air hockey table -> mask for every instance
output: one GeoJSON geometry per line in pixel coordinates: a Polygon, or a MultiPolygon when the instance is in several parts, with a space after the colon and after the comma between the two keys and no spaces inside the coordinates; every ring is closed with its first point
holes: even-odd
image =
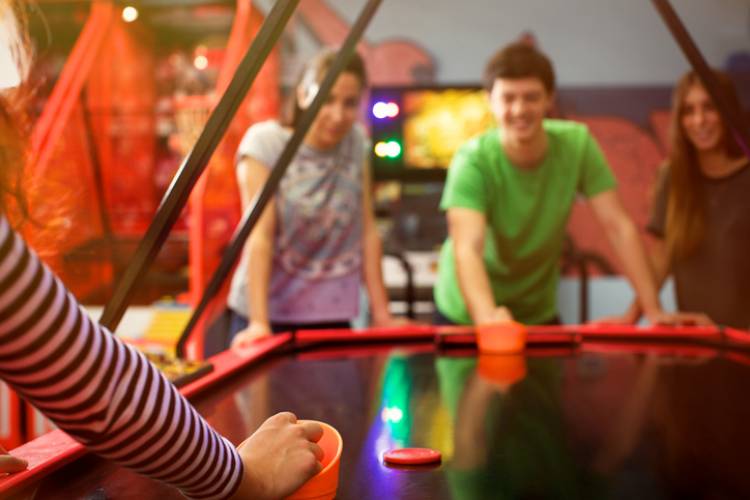
{"type": "MultiPolygon", "coordinates": [[[[471,328],[421,326],[383,330],[303,331],[271,337],[243,353],[227,351],[210,358],[214,371],[180,389],[220,433],[237,444],[254,431],[267,416],[287,409],[302,418],[325,421],[337,428],[344,440],[338,499],[382,499],[649,498],[750,498],[750,333],[733,329],[696,327],[570,326],[530,327],[526,351],[516,355],[479,354],[471,328]],[[382,453],[396,447],[428,447],[443,453],[440,465],[396,467],[383,464],[382,453]]],[[[13,451],[31,462],[29,471],[0,479],[0,498],[160,499],[181,498],[179,492],[89,454],[61,431],[54,431],[13,451]]]]}

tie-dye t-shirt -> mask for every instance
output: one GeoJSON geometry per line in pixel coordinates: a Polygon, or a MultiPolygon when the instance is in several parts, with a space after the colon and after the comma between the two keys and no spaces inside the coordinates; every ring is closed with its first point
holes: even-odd
{"type": "MultiPolygon", "coordinates": [[[[307,323],[351,320],[358,314],[362,261],[361,245],[363,226],[362,199],[363,169],[366,147],[366,139],[361,129],[356,125],[335,149],[321,152],[303,143],[285,173],[276,196],[276,221],[269,294],[269,320],[276,323],[307,323]]],[[[272,169],[292,132],[273,120],[250,126],[238,147],[238,158],[249,157],[272,169]]],[[[252,318],[252,312],[248,310],[248,267],[253,268],[245,251],[233,278],[228,299],[228,306],[240,314],[252,318]]]]}

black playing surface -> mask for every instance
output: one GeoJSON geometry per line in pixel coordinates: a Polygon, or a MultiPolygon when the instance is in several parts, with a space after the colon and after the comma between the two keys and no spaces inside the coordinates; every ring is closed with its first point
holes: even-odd
{"type": "MultiPolygon", "coordinates": [[[[338,429],[345,440],[338,498],[345,499],[646,498],[750,498],[745,455],[750,446],[750,403],[746,395],[750,374],[748,366],[718,357],[689,358],[617,351],[561,355],[534,353],[524,358],[526,376],[513,385],[479,376],[475,354],[432,353],[429,346],[409,346],[364,351],[362,346],[328,355],[323,350],[276,356],[193,401],[215,427],[234,442],[240,442],[270,414],[289,409],[302,418],[326,421],[338,429]],[[397,447],[429,447],[443,452],[441,465],[413,470],[387,466],[382,461],[382,452],[397,447]]],[[[39,487],[38,498],[181,498],[166,487],[89,456],[49,476],[39,487]]]]}

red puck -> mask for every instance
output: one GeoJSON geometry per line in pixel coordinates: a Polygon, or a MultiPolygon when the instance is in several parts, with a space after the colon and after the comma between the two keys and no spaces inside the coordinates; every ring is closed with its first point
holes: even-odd
{"type": "Polygon", "coordinates": [[[441,462],[441,452],[427,448],[403,448],[401,449],[394,449],[385,453],[383,457],[385,462],[390,464],[405,465],[419,465],[437,463],[441,462]]]}

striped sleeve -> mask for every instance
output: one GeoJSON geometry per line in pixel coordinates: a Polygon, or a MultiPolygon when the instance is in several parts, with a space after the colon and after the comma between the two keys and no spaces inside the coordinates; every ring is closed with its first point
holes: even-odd
{"type": "Polygon", "coordinates": [[[137,350],[125,344],[87,316],[75,299],[11,228],[5,218],[0,215],[0,376],[60,427],[92,451],[108,459],[180,489],[188,497],[199,499],[228,498],[238,489],[243,472],[241,459],[232,444],[212,429],[164,376],[137,350]]]}

